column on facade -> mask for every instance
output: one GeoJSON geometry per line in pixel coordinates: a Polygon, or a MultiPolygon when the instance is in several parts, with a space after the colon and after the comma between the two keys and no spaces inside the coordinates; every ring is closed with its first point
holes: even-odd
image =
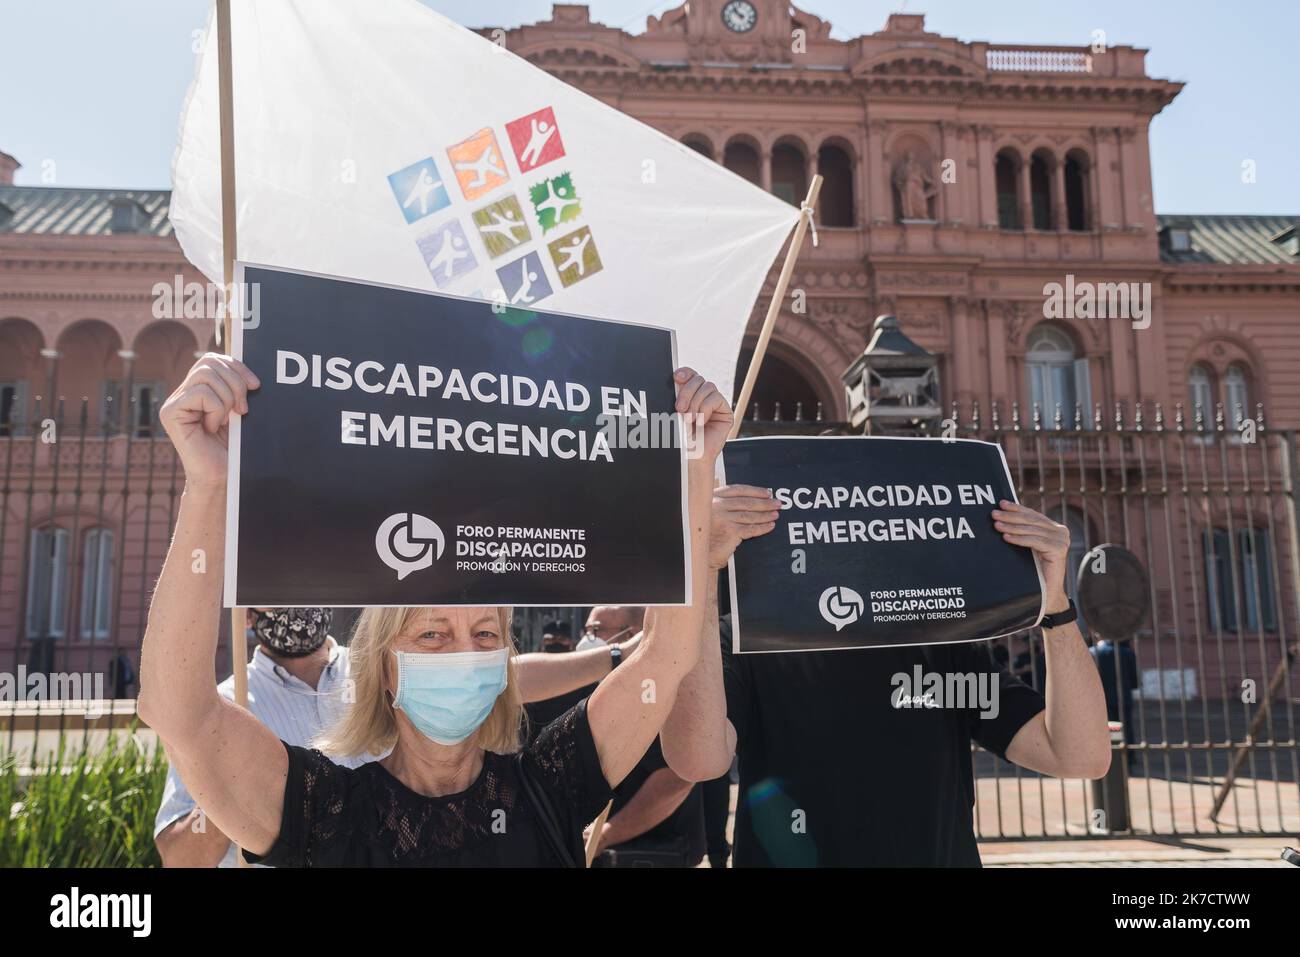
{"type": "Polygon", "coordinates": [[[1149,127],[1143,126],[1134,130],[1133,144],[1130,149],[1132,155],[1134,171],[1133,190],[1135,197],[1136,218],[1132,221],[1136,225],[1140,225],[1149,230],[1155,230],[1156,224],[1152,192],[1153,177],[1150,163],[1149,140],[1149,127]]]}
{"type": "Polygon", "coordinates": [[[953,140],[950,136],[951,123],[944,121],[938,123],[940,139],[940,163],[938,169],[934,170],[936,193],[935,219],[941,224],[949,221],[954,218],[950,213],[949,192],[948,184],[943,181],[943,171],[944,163],[950,159],[954,159],[952,150],[953,140]]]}
{"type": "Polygon", "coordinates": [[[1114,172],[1118,167],[1118,160],[1114,150],[1115,133],[1112,128],[1095,126],[1092,130],[1094,147],[1093,158],[1093,183],[1094,189],[1093,204],[1095,212],[1095,228],[1099,231],[1118,229],[1120,225],[1120,216],[1117,192],[1118,188],[1118,175],[1114,172]]]}
{"type": "Polygon", "coordinates": [[[853,178],[853,191],[855,206],[854,224],[860,228],[870,225],[871,205],[868,193],[870,178],[868,174],[868,140],[864,130],[857,133],[853,178]]]}
{"type": "Polygon", "coordinates": [[[983,300],[982,307],[986,322],[986,341],[989,369],[989,403],[1002,402],[1002,414],[1005,419],[1010,413],[1010,401],[1017,395],[1013,386],[1008,387],[1007,334],[1005,304],[989,300],[983,300]]]}
{"type": "Polygon", "coordinates": [[[136,354],[133,350],[125,349],[117,353],[123,364],[122,376],[124,385],[120,397],[121,408],[114,411],[113,420],[123,433],[129,432],[133,424],[130,419],[131,400],[134,392],[133,373],[133,367],[136,354]]]}
{"type": "Polygon", "coordinates": [[[964,408],[963,415],[969,415],[969,403],[978,395],[977,388],[979,377],[976,360],[975,338],[973,334],[971,313],[973,304],[966,296],[954,296],[949,298],[949,320],[952,338],[953,361],[952,365],[954,380],[950,385],[949,392],[964,408]]]}
{"type": "Polygon", "coordinates": [[[1109,355],[1112,377],[1113,392],[1110,397],[1110,407],[1102,410],[1108,421],[1114,410],[1114,402],[1123,401],[1131,408],[1132,400],[1140,397],[1136,379],[1136,370],[1133,354],[1138,343],[1134,339],[1130,323],[1123,321],[1106,321],[1104,325],[1109,339],[1109,355]]]}
{"type": "Polygon", "coordinates": [[[956,173],[958,182],[954,184],[955,196],[950,219],[966,224],[970,224],[979,222],[978,205],[979,173],[976,161],[971,157],[969,145],[970,129],[963,124],[952,124],[952,136],[956,173]]]}
{"type": "Polygon", "coordinates": [[[45,379],[44,400],[42,404],[42,413],[47,416],[53,416],[57,408],[57,402],[56,398],[58,381],[57,377],[59,352],[56,348],[44,348],[39,351],[41,356],[45,361],[45,379]]]}
{"type": "Polygon", "coordinates": [[[1121,204],[1120,213],[1120,222],[1126,229],[1139,221],[1134,194],[1136,182],[1136,173],[1133,161],[1133,142],[1136,132],[1130,127],[1116,129],[1116,147],[1118,155],[1119,174],[1118,178],[1121,204]]]}
{"type": "Polygon", "coordinates": [[[976,139],[977,172],[979,187],[979,220],[982,227],[989,229],[997,229],[999,221],[996,191],[996,165],[992,147],[993,135],[992,127],[985,125],[972,126],[976,139]]]}
{"type": "Polygon", "coordinates": [[[886,224],[892,219],[888,192],[890,177],[885,149],[885,144],[888,128],[887,122],[877,120],[869,123],[871,168],[869,172],[870,208],[871,220],[872,224],[886,224]]]}
{"type": "Polygon", "coordinates": [[[1051,184],[1052,222],[1053,228],[1058,231],[1066,231],[1069,226],[1066,205],[1065,182],[1064,178],[1065,164],[1063,157],[1059,156],[1055,158],[1051,184]]]}
{"type": "Polygon", "coordinates": [[[1025,156],[1021,162],[1018,172],[1018,202],[1020,213],[1020,227],[1027,231],[1034,228],[1031,181],[1032,156],[1025,156]]]}
{"type": "Polygon", "coordinates": [[[772,190],[772,146],[768,143],[764,143],[760,145],[760,184],[762,189],[769,194],[772,190]]]}

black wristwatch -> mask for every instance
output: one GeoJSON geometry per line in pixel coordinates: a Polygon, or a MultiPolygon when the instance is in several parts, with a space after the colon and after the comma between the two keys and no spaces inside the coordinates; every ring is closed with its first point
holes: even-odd
{"type": "Polygon", "coordinates": [[[1044,629],[1054,629],[1070,623],[1076,621],[1078,617],[1077,609],[1072,599],[1070,599],[1066,610],[1053,614],[1044,614],[1039,625],[1044,629]]]}
{"type": "Polygon", "coordinates": [[[611,665],[611,673],[620,664],[623,658],[623,655],[621,647],[617,645],[610,645],[611,665]]]}

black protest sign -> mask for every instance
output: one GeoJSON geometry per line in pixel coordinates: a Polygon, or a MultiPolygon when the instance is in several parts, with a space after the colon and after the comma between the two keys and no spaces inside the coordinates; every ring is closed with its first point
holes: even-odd
{"type": "Polygon", "coordinates": [[[1000,500],[1016,500],[1005,461],[998,445],[970,440],[851,437],[797,438],[773,437],[734,440],[724,448],[726,482],[769,488],[778,499],[781,514],[772,533],[740,543],[730,567],[734,651],[741,653],[823,650],[960,642],[1000,636],[1035,625],[1043,611],[1041,578],[1031,550],[1007,544],[993,526],[992,511],[1000,500]]]}
{"type": "Polygon", "coordinates": [[[235,352],[262,381],[249,398],[249,412],[232,426],[226,581],[228,604],[242,606],[681,604],[690,600],[684,488],[685,462],[674,405],[675,342],[671,330],[529,310],[423,292],[248,265],[241,280],[256,308],[234,335],[235,352]]]}

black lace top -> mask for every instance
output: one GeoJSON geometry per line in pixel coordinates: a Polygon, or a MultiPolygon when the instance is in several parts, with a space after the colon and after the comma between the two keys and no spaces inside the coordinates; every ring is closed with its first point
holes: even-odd
{"type": "Polygon", "coordinates": [[[529,791],[550,803],[557,838],[566,842],[572,860],[582,861],[582,832],[613,796],[601,769],[587,719],[585,698],[546,727],[524,751],[509,756],[486,752],[480,775],[466,791],[432,799],[411,791],[377,762],[350,769],[334,764],[320,752],[285,744],[289,760],[280,834],[265,858],[244,852],[249,861],[279,867],[312,866],[483,867],[560,866],[565,862],[546,836],[542,816],[529,791]]]}

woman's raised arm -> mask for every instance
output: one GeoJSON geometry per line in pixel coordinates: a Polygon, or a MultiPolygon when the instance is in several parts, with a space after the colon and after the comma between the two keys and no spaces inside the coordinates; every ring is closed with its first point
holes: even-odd
{"type": "Polygon", "coordinates": [[[733,423],[728,403],[715,386],[688,368],[676,372],[678,390],[677,411],[683,415],[684,434],[689,435],[688,490],[693,605],[678,607],[657,607],[648,609],[641,643],[634,653],[602,681],[588,702],[588,719],[606,781],[616,787],[641,758],[660,731],[675,701],[678,686],[699,660],[701,634],[708,591],[710,524],[715,462],[733,423]]]}
{"type": "Polygon", "coordinates": [[[257,379],[240,361],[209,353],[200,359],[161,409],[160,418],[181,459],[187,476],[175,532],[150,608],[142,650],[138,713],[160,737],[200,808],[237,844],[256,853],[267,853],[278,836],[287,769],[287,754],[275,735],[252,714],[218,695],[213,673],[219,623],[223,569],[228,420],[232,412],[245,414],[247,390],[258,386],[257,379]]]}

